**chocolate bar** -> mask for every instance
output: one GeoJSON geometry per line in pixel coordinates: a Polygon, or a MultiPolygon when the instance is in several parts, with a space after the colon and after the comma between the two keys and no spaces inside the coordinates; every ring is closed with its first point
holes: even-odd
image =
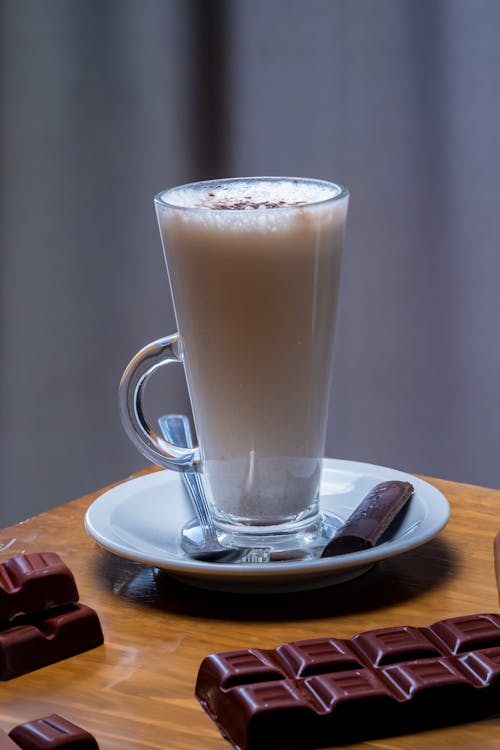
{"type": "Polygon", "coordinates": [[[196,684],[196,695],[202,706],[216,723],[224,737],[240,750],[296,750],[356,742],[474,720],[500,711],[500,616],[495,614],[477,614],[439,621],[428,627],[393,627],[363,632],[350,639],[323,638],[286,643],[273,650],[249,649],[209,655],[201,663],[196,684]]]}
{"type": "Polygon", "coordinates": [[[0,750],[50,750],[98,750],[98,745],[95,739],[90,733],[55,713],[42,718],[19,725],[9,732],[8,739],[10,744],[3,746],[0,740],[0,750]]]}
{"type": "Polygon", "coordinates": [[[44,611],[50,608],[77,602],[79,597],[75,581],[72,573],[56,553],[41,553],[20,554],[0,564],[0,622],[13,619],[21,615],[28,615],[44,611]]]}
{"type": "Polygon", "coordinates": [[[103,635],[97,613],[89,607],[79,604],[73,604],[58,609],[54,609],[28,618],[18,618],[6,626],[0,627],[0,680],[8,680],[101,645],[103,641],[103,635]]]}
{"type": "Polygon", "coordinates": [[[414,488],[409,482],[395,481],[389,481],[378,484],[374,487],[350,516],[323,551],[321,557],[327,557],[361,551],[374,547],[380,538],[403,508],[414,493],[414,488]]]}

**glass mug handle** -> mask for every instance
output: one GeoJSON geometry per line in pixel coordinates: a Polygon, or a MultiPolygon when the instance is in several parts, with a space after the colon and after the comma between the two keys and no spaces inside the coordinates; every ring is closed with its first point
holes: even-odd
{"type": "Polygon", "coordinates": [[[120,412],[124,428],[128,436],[141,453],[152,462],[174,471],[201,471],[200,451],[198,447],[182,448],[171,443],[156,433],[148,423],[144,415],[143,404],[144,389],[151,375],[164,365],[183,361],[182,348],[178,332],[148,344],[135,355],[125,370],[119,386],[119,396],[120,412]]]}

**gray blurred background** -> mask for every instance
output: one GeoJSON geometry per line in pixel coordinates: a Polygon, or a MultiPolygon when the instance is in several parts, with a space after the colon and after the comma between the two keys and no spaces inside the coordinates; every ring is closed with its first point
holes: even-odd
{"type": "MultiPolygon", "coordinates": [[[[295,174],[338,180],[350,188],[352,196],[343,270],[327,455],[500,488],[500,339],[500,4],[495,0],[3,0],[0,4],[0,115],[1,471],[0,522],[3,526],[125,477],[147,465],[122,432],[117,406],[117,385],[125,364],[142,344],[173,331],[175,324],[151,200],[160,189],[189,180],[245,174],[295,174]]],[[[152,385],[148,407],[152,417],[163,411],[189,409],[182,374],[170,370],[152,385]]]]}

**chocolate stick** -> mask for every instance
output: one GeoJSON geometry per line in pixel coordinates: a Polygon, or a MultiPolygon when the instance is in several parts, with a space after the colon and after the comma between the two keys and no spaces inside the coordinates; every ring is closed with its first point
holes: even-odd
{"type": "Polygon", "coordinates": [[[409,482],[397,481],[389,481],[378,484],[374,487],[355,510],[323,551],[321,557],[328,557],[370,549],[374,546],[414,493],[414,488],[409,482]]]}

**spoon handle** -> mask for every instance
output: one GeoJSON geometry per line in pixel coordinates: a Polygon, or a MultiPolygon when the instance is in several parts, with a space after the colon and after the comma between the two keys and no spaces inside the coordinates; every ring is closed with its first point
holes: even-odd
{"type": "Polygon", "coordinates": [[[217,536],[206,498],[205,492],[201,478],[197,472],[184,472],[181,476],[190,498],[197,513],[198,519],[205,535],[209,534],[212,538],[217,539],[217,536]]]}
{"type": "MultiPolygon", "coordinates": [[[[181,473],[181,478],[186,488],[199,520],[205,538],[209,537],[218,542],[217,535],[206,497],[202,479],[198,472],[185,471],[181,473]]],[[[160,427],[166,439],[179,447],[190,448],[194,445],[189,419],[185,414],[169,414],[159,418],[160,427]]]]}
{"type": "Polygon", "coordinates": [[[166,440],[179,447],[188,448],[193,447],[193,437],[188,417],[183,414],[169,414],[159,418],[159,424],[166,440]]]}

